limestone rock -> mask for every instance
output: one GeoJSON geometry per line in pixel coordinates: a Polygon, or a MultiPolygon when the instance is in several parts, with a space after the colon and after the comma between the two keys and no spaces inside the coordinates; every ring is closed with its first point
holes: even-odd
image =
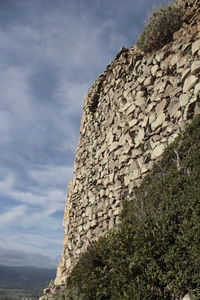
{"type": "Polygon", "coordinates": [[[163,99],[158,105],[157,103],[156,110],[157,115],[159,115],[161,112],[162,114],[167,104],[167,100],[165,99],[163,99]]]}
{"type": "Polygon", "coordinates": [[[140,107],[145,105],[145,99],[146,101],[145,97],[140,94],[137,94],[136,98],[134,102],[134,104],[140,107]]]}
{"type": "Polygon", "coordinates": [[[163,152],[165,148],[163,144],[159,145],[152,151],[151,157],[152,159],[156,159],[156,158],[160,157],[163,152]]]}
{"type": "Polygon", "coordinates": [[[144,86],[149,86],[153,84],[154,80],[154,78],[152,77],[148,77],[144,82],[144,86]]]}
{"type": "Polygon", "coordinates": [[[168,107],[168,109],[167,109],[170,116],[171,117],[176,116],[178,111],[179,110],[181,105],[179,99],[174,97],[175,98],[171,99],[171,101],[168,107]]]}
{"type": "Polygon", "coordinates": [[[160,53],[156,54],[155,58],[157,62],[159,62],[164,58],[165,54],[164,52],[162,53],[160,53]]]}
{"type": "Polygon", "coordinates": [[[200,82],[196,84],[194,90],[194,95],[198,95],[200,91],[200,82]]]}
{"type": "Polygon", "coordinates": [[[185,106],[189,101],[189,96],[186,94],[181,94],[179,98],[180,104],[181,106],[185,106]]]}
{"type": "Polygon", "coordinates": [[[131,180],[134,180],[140,177],[141,173],[139,169],[137,169],[133,170],[129,175],[129,179],[131,180]]]}
{"type": "Polygon", "coordinates": [[[188,91],[192,88],[194,87],[198,80],[198,77],[194,76],[196,75],[192,75],[186,79],[184,83],[183,90],[183,92],[187,92],[188,91]]]}
{"type": "Polygon", "coordinates": [[[162,125],[166,118],[166,115],[163,113],[161,113],[151,125],[152,130],[155,131],[158,127],[162,125]]]}
{"type": "Polygon", "coordinates": [[[200,40],[195,41],[192,45],[192,55],[195,55],[200,49],[200,40]]]}
{"type": "Polygon", "coordinates": [[[154,65],[151,69],[151,72],[154,77],[159,69],[159,66],[158,65],[154,65]]]}
{"type": "Polygon", "coordinates": [[[131,127],[135,126],[138,122],[138,120],[136,119],[131,120],[129,123],[130,128],[131,127]]]}
{"type": "Polygon", "coordinates": [[[183,298],[182,300],[192,300],[192,299],[189,294],[186,294],[183,298]]]}
{"type": "Polygon", "coordinates": [[[132,158],[135,158],[141,155],[142,155],[142,151],[138,149],[133,149],[135,150],[132,150],[131,154],[132,158]]]}
{"type": "Polygon", "coordinates": [[[190,68],[186,68],[188,69],[184,70],[184,72],[183,72],[181,77],[182,81],[186,81],[185,80],[188,76],[190,74],[191,70],[190,68]]]}
{"type": "Polygon", "coordinates": [[[194,75],[199,73],[200,71],[200,61],[196,61],[192,63],[191,70],[191,74],[193,74],[194,75]]]}
{"type": "Polygon", "coordinates": [[[137,145],[143,142],[145,136],[145,132],[144,129],[140,129],[138,132],[138,133],[134,140],[136,145],[137,145]]]}

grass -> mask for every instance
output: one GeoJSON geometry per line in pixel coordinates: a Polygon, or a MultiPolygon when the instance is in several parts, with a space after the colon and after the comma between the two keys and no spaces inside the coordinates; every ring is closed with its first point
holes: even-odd
{"type": "Polygon", "coordinates": [[[34,297],[33,298],[31,294],[26,292],[26,291],[19,289],[6,289],[0,288],[0,300],[21,300],[23,296],[24,297],[31,298],[32,300],[36,300],[38,299],[34,297]]]}

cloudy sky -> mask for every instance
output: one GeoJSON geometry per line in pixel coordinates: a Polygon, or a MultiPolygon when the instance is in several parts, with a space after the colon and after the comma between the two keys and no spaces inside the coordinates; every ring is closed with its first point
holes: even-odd
{"type": "Polygon", "coordinates": [[[45,267],[54,267],[62,250],[63,236],[62,222],[67,184],[72,175],[74,154],[79,134],[79,128],[82,105],[84,95],[91,84],[115,56],[121,46],[129,47],[135,43],[136,38],[143,27],[145,19],[153,5],[160,3],[165,4],[167,0],[35,0],[0,0],[0,176],[0,264],[11,265],[32,265],[45,267]]]}

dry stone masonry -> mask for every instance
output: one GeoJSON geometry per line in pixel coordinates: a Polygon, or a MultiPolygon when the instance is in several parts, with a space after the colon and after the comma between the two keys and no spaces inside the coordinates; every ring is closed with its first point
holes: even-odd
{"type": "Polygon", "coordinates": [[[55,292],[60,286],[64,285],[67,276],[75,264],[81,253],[94,241],[118,224],[122,200],[132,194],[134,187],[139,185],[146,174],[151,171],[155,161],[160,157],[166,147],[173,142],[179,133],[184,130],[185,126],[195,115],[200,113],[200,30],[198,1],[182,1],[184,5],[192,6],[186,15],[183,27],[175,33],[173,41],[157,52],[145,56],[135,46],[128,49],[122,48],[114,60],[107,67],[104,73],[99,76],[86,95],[84,102],[79,141],[75,158],[73,178],[69,185],[63,224],[65,232],[64,245],[60,263],[57,270],[57,276],[50,292],[55,292]]]}

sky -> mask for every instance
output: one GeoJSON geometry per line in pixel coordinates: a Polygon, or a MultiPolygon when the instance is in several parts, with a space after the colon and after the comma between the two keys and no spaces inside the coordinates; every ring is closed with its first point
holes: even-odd
{"type": "Polygon", "coordinates": [[[72,178],[74,156],[79,134],[80,121],[84,95],[96,78],[114,58],[121,47],[129,47],[134,44],[138,35],[142,30],[147,16],[154,6],[160,3],[165,5],[168,0],[33,0],[0,0],[0,176],[0,264],[14,266],[33,265],[39,267],[54,268],[58,262],[63,245],[63,233],[62,222],[67,189],[67,182],[72,178]]]}

